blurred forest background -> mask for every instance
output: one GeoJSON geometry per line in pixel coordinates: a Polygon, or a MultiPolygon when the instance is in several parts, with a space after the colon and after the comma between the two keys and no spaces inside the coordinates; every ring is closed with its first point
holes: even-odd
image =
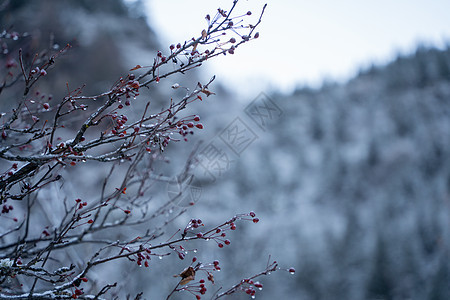
{"type": "MultiPolygon", "coordinates": [[[[179,171],[195,145],[195,139],[205,140],[198,150],[214,143],[228,159],[223,170],[214,174],[214,180],[204,178],[205,173],[198,169],[197,185],[202,187],[200,199],[185,217],[172,224],[174,232],[192,216],[210,223],[222,221],[235,214],[254,210],[262,220],[257,224],[245,224],[230,237],[232,244],[220,250],[215,243],[198,245],[200,260],[219,259],[223,268],[216,277],[217,288],[230,286],[240,279],[264,269],[269,255],[283,266],[296,268],[296,275],[280,271],[262,279],[264,290],[256,294],[258,299],[416,299],[450,299],[450,48],[442,50],[420,47],[412,56],[400,56],[390,64],[367,69],[345,84],[326,83],[320,89],[300,88],[292,94],[255,95],[255,99],[243,99],[220,87],[220,78],[210,87],[217,95],[191,107],[192,112],[199,114],[206,129],[189,142],[171,145],[167,151],[169,163],[161,165],[167,177],[179,171]],[[244,149],[236,153],[224,142],[223,134],[235,122],[245,124],[255,139],[244,149]],[[264,120],[264,125],[253,113],[255,104],[268,103],[274,114],[264,120]]],[[[67,81],[73,88],[86,84],[85,93],[90,94],[104,91],[136,64],[149,64],[156,51],[169,47],[159,43],[157,34],[149,28],[138,2],[128,7],[120,0],[97,1],[77,0],[20,1],[14,0],[0,4],[0,27],[31,34],[26,46],[37,51],[48,47],[52,40],[62,47],[69,42],[74,48],[56,64],[55,71],[49,73],[47,89],[58,99],[64,96],[67,81]]],[[[127,289],[144,292],[144,297],[160,299],[169,292],[177,280],[172,278],[184,265],[177,259],[169,257],[160,261],[154,260],[149,269],[139,268],[134,264],[114,264],[97,276],[127,278],[127,289]]],[[[195,70],[187,76],[160,82],[158,87],[148,91],[149,97],[156,107],[164,105],[172,97],[170,86],[176,82],[193,88],[198,80],[195,70]]],[[[98,169],[73,180],[73,194],[67,197],[89,197],[89,185],[95,186],[98,169]]],[[[161,186],[153,197],[167,197],[169,187],[161,186]]],[[[229,299],[248,299],[243,292],[229,299]]],[[[0,103],[2,111],[12,103],[0,103]]],[[[179,299],[185,299],[186,295],[178,295],[179,299]]],[[[187,39],[194,33],[186,32],[187,39]]]]}

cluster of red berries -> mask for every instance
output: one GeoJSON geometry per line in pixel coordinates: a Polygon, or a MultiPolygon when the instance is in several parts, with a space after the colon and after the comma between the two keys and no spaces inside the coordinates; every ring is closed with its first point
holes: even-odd
{"type": "Polygon", "coordinates": [[[13,206],[11,205],[9,205],[9,206],[5,204],[6,205],[3,205],[1,213],[3,214],[4,213],[8,213],[13,210],[13,206]]]}
{"type": "MultiPolygon", "coordinates": [[[[132,97],[135,98],[139,95],[139,91],[140,85],[139,81],[135,80],[135,75],[133,74],[129,74],[127,79],[129,80],[127,81],[121,78],[120,81],[122,87],[119,87],[118,93],[118,96],[123,95],[125,95],[126,98],[125,105],[130,107],[131,103],[129,99],[132,97]]],[[[118,108],[121,109],[123,108],[123,104],[119,103],[118,108]]],[[[119,102],[120,102],[120,98],[119,97],[119,102]]]]}
{"type": "Polygon", "coordinates": [[[198,228],[199,226],[203,226],[203,223],[201,219],[193,219],[190,221],[190,225],[191,223],[193,228],[198,228]]]}
{"type": "Polygon", "coordinates": [[[245,293],[253,297],[255,296],[256,292],[255,288],[262,290],[263,286],[260,282],[256,281],[256,282],[251,279],[243,279],[241,283],[242,284],[240,287],[245,293]]]}
{"type": "Polygon", "coordinates": [[[149,260],[152,258],[150,257],[151,251],[148,249],[146,249],[144,254],[140,252],[135,255],[137,255],[137,259],[136,262],[138,266],[140,266],[144,265],[145,267],[149,267],[149,260]]]}
{"type": "Polygon", "coordinates": [[[259,218],[257,218],[255,213],[253,211],[249,213],[249,216],[253,218],[252,219],[253,223],[257,223],[259,222],[259,218]]]}
{"type": "Polygon", "coordinates": [[[182,47],[180,43],[179,42],[176,46],[173,44],[170,45],[169,48],[172,52],[175,48],[175,46],[178,50],[179,49],[182,47]]]}
{"type": "Polygon", "coordinates": [[[160,62],[165,62],[167,58],[165,57],[167,56],[163,56],[161,51],[158,51],[157,53],[157,57],[162,61],[160,62]]]}
{"type": "MultiPolygon", "coordinates": [[[[223,248],[226,245],[230,245],[231,241],[228,239],[226,239],[227,234],[226,233],[227,230],[236,230],[236,226],[235,221],[239,219],[248,220],[252,220],[253,223],[258,223],[259,221],[254,212],[251,212],[247,214],[238,215],[234,217],[219,227],[213,230],[211,230],[206,233],[199,232],[196,234],[196,238],[208,240],[212,239],[216,242],[219,248],[223,248]],[[249,219],[248,217],[252,217],[249,219]]],[[[192,219],[184,231],[184,235],[186,235],[188,231],[197,228],[203,223],[199,220],[192,219]]]]}
{"type": "MultiPolygon", "coordinates": [[[[209,264],[204,265],[199,263],[195,268],[191,266],[185,269],[179,276],[183,277],[181,284],[183,284],[183,281],[188,282],[195,279],[195,272],[202,271],[206,273],[208,281],[214,284],[215,280],[213,275],[211,271],[220,271],[221,269],[219,265],[219,261],[216,260],[209,264]]],[[[195,295],[196,299],[201,299],[201,295],[206,294],[207,290],[205,283],[205,279],[199,279],[198,283],[190,284],[186,287],[182,289],[191,293],[195,295]]],[[[195,256],[192,260],[193,264],[197,259],[195,256]]]]}
{"type": "Polygon", "coordinates": [[[187,252],[186,250],[183,246],[179,245],[175,245],[175,246],[170,245],[169,248],[175,251],[177,254],[179,258],[179,259],[184,260],[187,252]]]}
{"type": "Polygon", "coordinates": [[[117,114],[114,114],[110,117],[115,121],[115,125],[111,132],[114,135],[119,135],[119,137],[124,137],[126,133],[126,131],[122,131],[123,127],[124,129],[124,125],[128,120],[128,119],[126,115],[122,115],[118,116],[117,114]]]}
{"type": "MultiPolygon", "coordinates": [[[[205,285],[205,280],[203,279],[202,278],[199,282],[199,289],[200,287],[199,293],[203,295],[206,293],[207,289],[205,285]]],[[[201,296],[200,295],[196,295],[196,299],[201,299],[201,296]]]]}
{"type": "Polygon", "coordinates": [[[75,289],[71,297],[74,299],[77,299],[79,295],[80,296],[84,294],[83,289],[77,288],[80,286],[81,282],[88,282],[88,279],[84,277],[82,278],[76,279],[74,282],[75,289]]]}
{"type": "Polygon", "coordinates": [[[76,209],[81,209],[86,206],[87,206],[87,202],[82,202],[82,200],[78,198],[78,199],[75,200],[76,204],[77,202],[78,208],[76,209]]]}
{"type": "Polygon", "coordinates": [[[176,125],[178,129],[178,133],[182,136],[183,136],[185,141],[187,141],[186,135],[190,134],[195,134],[192,130],[194,127],[198,129],[203,129],[204,127],[202,123],[198,123],[200,121],[200,117],[196,115],[191,119],[186,119],[178,121],[176,125]],[[196,122],[198,122],[197,123],[193,123],[196,122]]]}
{"type": "Polygon", "coordinates": [[[193,230],[201,226],[205,226],[204,225],[201,219],[191,219],[185,228],[183,232],[183,236],[187,236],[186,235],[189,230],[193,230]]]}
{"type": "Polygon", "coordinates": [[[214,260],[213,262],[214,268],[215,270],[220,271],[221,269],[219,265],[219,261],[218,260],[214,260]]]}

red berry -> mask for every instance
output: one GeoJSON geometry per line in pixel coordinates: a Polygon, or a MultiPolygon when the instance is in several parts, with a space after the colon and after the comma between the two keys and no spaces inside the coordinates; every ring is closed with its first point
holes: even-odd
{"type": "Polygon", "coordinates": [[[201,233],[197,233],[197,238],[202,238],[203,236],[203,234],[201,233]]]}
{"type": "Polygon", "coordinates": [[[230,240],[226,239],[228,240],[226,240],[223,242],[227,245],[230,245],[231,241],[230,243],[230,240]]]}
{"type": "Polygon", "coordinates": [[[253,219],[256,215],[252,210],[249,214],[253,219]]]}
{"type": "Polygon", "coordinates": [[[236,41],[236,40],[233,36],[230,40],[230,43],[235,43],[236,41]]]}
{"type": "Polygon", "coordinates": [[[288,271],[292,274],[296,273],[295,272],[295,270],[292,266],[291,269],[290,267],[288,271]]]}
{"type": "Polygon", "coordinates": [[[194,121],[198,122],[199,120],[200,122],[200,117],[198,116],[194,116],[194,121]]]}
{"type": "Polygon", "coordinates": [[[187,125],[187,127],[192,128],[194,127],[194,124],[191,122],[190,121],[187,125]]]}
{"type": "Polygon", "coordinates": [[[259,36],[259,32],[256,32],[254,36],[254,37],[256,40],[259,36]]]}
{"type": "Polygon", "coordinates": [[[133,81],[130,83],[130,87],[135,89],[139,89],[140,86],[139,81],[133,80],[135,81],[133,81]]]}
{"type": "Polygon", "coordinates": [[[200,123],[199,123],[195,125],[198,129],[203,129],[204,128],[202,124],[200,123]]]}
{"type": "Polygon", "coordinates": [[[44,109],[48,110],[50,107],[48,103],[44,103],[43,106],[44,109]]]}
{"type": "Polygon", "coordinates": [[[253,218],[253,223],[258,223],[259,222],[259,218],[253,218]]]}
{"type": "Polygon", "coordinates": [[[169,50],[173,50],[175,47],[172,43],[169,48],[171,49],[169,50]]]}
{"type": "Polygon", "coordinates": [[[181,48],[181,44],[179,42],[176,46],[177,49],[181,48]]]}
{"type": "Polygon", "coordinates": [[[218,247],[221,248],[225,247],[224,246],[222,243],[218,243],[218,247]]]}
{"type": "Polygon", "coordinates": [[[84,277],[80,279],[84,282],[88,282],[88,279],[84,277]]]}

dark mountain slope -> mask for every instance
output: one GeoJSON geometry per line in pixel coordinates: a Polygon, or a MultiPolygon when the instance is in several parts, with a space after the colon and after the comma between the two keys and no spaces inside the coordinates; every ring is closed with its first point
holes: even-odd
{"type": "MultiPolygon", "coordinates": [[[[299,299],[450,299],[449,279],[450,219],[450,49],[443,50],[420,48],[411,57],[400,57],[389,65],[365,71],[345,85],[328,85],[318,90],[302,89],[287,97],[272,94],[271,99],[281,107],[283,115],[272,123],[267,132],[257,131],[259,139],[244,152],[223,180],[211,189],[211,203],[241,211],[255,209],[263,220],[253,234],[261,239],[251,247],[248,256],[230,258],[236,266],[245,265],[247,261],[263,260],[270,253],[287,264],[296,266],[298,271],[295,284],[279,275],[267,280],[267,288],[258,298],[269,299],[281,294],[280,288],[286,296],[300,295],[299,299]]],[[[243,235],[240,243],[249,243],[243,235]]],[[[255,270],[262,267],[255,264],[255,270]]]]}

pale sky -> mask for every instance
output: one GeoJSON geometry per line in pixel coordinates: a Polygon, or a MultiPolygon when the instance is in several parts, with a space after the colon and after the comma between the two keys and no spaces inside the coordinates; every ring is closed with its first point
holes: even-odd
{"type": "MultiPolygon", "coordinates": [[[[379,0],[375,1],[353,0],[240,0],[241,11],[251,10],[254,16],[258,15],[264,3],[268,4],[260,29],[260,38],[240,47],[233,56],[229,55],[209,61],[202,71],[206,79],[215,74],[227,86],[249,96],[255,95],[262,91],[280,90],[287,93],[293,91],[296,86],[306,84],[317,86],[325,79],[344,81],[354,76],[358,69],[363,66],[368,66],[371,62],[382,63],[390,61],[399,53],[411,53],[419,42],[440,47],[450,44],[450,0],[379,0]]],[[[214,14],[218,7],[228,10],[233,0],[144,0],[150,23],[165,45],[180,42],[197,35],[206,27],[205,14],[214,14]]]]}

